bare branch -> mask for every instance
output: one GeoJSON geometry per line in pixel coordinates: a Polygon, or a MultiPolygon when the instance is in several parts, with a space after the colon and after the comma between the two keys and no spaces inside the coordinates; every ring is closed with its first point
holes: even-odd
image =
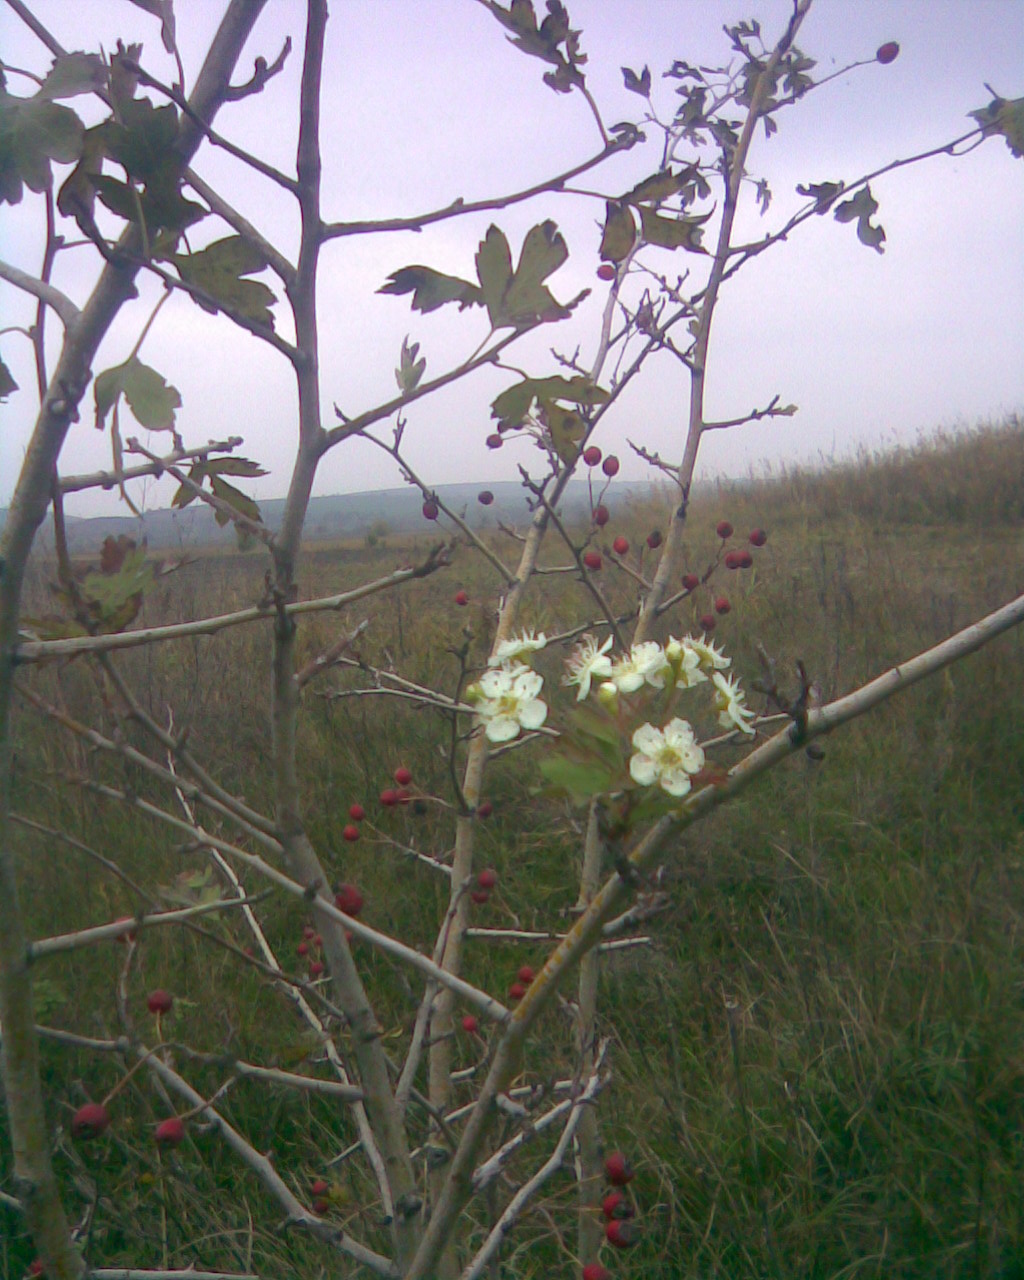
{"type": "Polygon", "coordinates": [[[80,313],[78,307],[62,292],[54,286],[0,259],[0,278],[35,297],[48,306],[57,314],[66,328],[74,322],[80,313]]]}
{"type": "Polygon", "coordinates": [[[118,473],[103,471],[62,478],[59,482],[60,493],[77,492],[93,488],[112,489],[129,480],[150,476],[158,477],[170,466],[183,461],[191,462],[205,458],[212,454],[232,451],[243,443],[242,437],[232,436],[223,441],[211,441],[206,445],[193,448],[175,448],[171,453],[146,464],[124,469],[118,473]]]}

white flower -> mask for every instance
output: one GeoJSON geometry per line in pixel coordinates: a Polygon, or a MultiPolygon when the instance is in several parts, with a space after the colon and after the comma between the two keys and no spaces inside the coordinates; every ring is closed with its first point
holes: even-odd
{"type": "Polygon", "coordinates": [[[699,668],[703,672],[707,673],[728,668],[731,664],[731,660],[725,657],[723,653],[715,647],[714,642],[709,639],[696,639],[688,635],[681,641],[682,645],[696,653],[698,657],[699,668]]]}
{"type": "Polygon", "coordinates": [[[630,773],[635,782],[643,786],[658,784],[670,795],[681,797],[691,790],[691,775],[699,771],[704,763],[704,752],[696,741],[692,726],[685,720],[674,718],[661,731],[648,724],[641,725],[633,734],[632,742],[636,752],[630,759],[630,773]]]}
{"type": "Polygon", "coordinates": [[[493,667],[498,667],[506,663],[518,660],[525,660],[530,653],[542,649],[547,645],[546,636],[542,631],[539,635],[532,631],[524,631],[520,636],[501,642],[488,660],[488,666],[493,667]]]}
{"type": "Polygon", "coordinates": [[[539,729],[547,717],[547,705],[537,697],[543,685],[543,677],[526,666],[505,664],[501,667],[488,669],[472,688],[472,696],[479,722],[483,724],[487,740],[497,743],[509,741],[517,737],[521,729],[539,729]]]}
{"type": "Polygon", "coordinates": [[[718,722],[725,729],[738,729],[747,734],[753,735],[754,731],[746,721],[754,718],[755,713],[745,706],[745,696],[737,681],[716,671],[711,675],[716,691],[713,696],[713,705],[718,715],[718,722]]]}
{"type": "Polygon", "coordinates": [[[706,682],[708,678],[700,666],[700,655],[690,642],[670,638],[665,647],[666,658],[675,674],[677,688],[686,689],[691,688],[700,683],[706,682]]]}
{"type": "Polygon", "coordinates": [[[645,682],[658,689],[663,688],[667,664],[664,650],[656,641],[648,641],[633,645],[629,653],[613,664],[611,671],[611,679],[620,693],[626,694],[636,692],[645,682]]]}
{"type": "Polygon", "coordinates": [[[611,659],[607,657],[607,651],[612,645],[611,635],[599,647],[595,636],[586,635],[567,660],[568,673],[565,679],[566,684],[580,686],[576,701],[582,701],[588,696],[592,679],[610,677],[612,669],[611,659]]]}

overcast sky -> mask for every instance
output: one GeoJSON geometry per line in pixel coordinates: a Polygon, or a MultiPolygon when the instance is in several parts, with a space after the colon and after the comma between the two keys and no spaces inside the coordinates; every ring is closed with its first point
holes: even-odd
{"type": "MultiPolygon", "coordinates": [[[[997,138],[961,158],[942,157],[886,175],[871,184],[888,238],[883,256],[858,243],[852,227],[817,217],[738,275],[722,293],[708,369],[708,416],[730,419],[778,395],[800,407],[798,416],[708,436],[698,475],[741,475],[764,466],[832,458],[1024,409],[1024,164],[997,138]]],[[[598,149],[595,125],[581,95],[558,96],[541,83],[542,64],[519,53],[475,0],[333,0],[324,97],[324,210],[330,220],[393,216],[518,189],[565,169],[598,149]]],[[[761,236],[800,205],[796,183],[854,178],[887,162],[948,141],[971,127],[965,113],[990,101],[986,83],[1005,98],[1022,95],[1023,0],[817,0],[798,40],[823,74],[896,39],[902,52],[893,65],[861,67],[781,114],[779,135],[755,141],[748,169],[768,179],[775,200],[763,219],[749,198],[738,224],[741,238],[761,236]]],[[[411,313],[407,300],[375,293],[393,270],[418,261],[472,278],[476,243],[494,220],[517,249],[528,227],[553,217],[569,242],[570,260],[548,283],[560,300],[595,289],[573,320],[525,339],[512,360],[538,376],[557,371],[548,350],[592,352],[604,289],[595,276],[603,204],[563,195],[429,229],[332,242],[324,252],[320,302],[325,426],[334,423],[334,403],[351,415],[395,394],[394,370],[404,335],[420,343],[430,377],[467,356],[487,333],[482,311],[411,313]]],[[[261,497],[283,494],[294,440],[294,392],[288,366],[257,340],[205,314],[180,294],[166,306],[140,354],[182,392],[179,427],[190,445],[233,433],[246,436],[246,452],[273,471],[255,490],[261,497]]],[[[620,66],[651,67],[660,114],[672,114],[676,82],[660,78],[675,57],[703,65],[727,60],[722,22],[757,16],[770,40],[785,22],[789,0],[568,0],[588,58],[588,83],[607,121],[639,120],[647,104],[623,88],[620,66]]],[[[525,442],[487,451],[489,401],[510,377],[490,370],[409,412],[409,455],[429,483],[510,479],[536,456],[525,442]]],[[[296,45],[286,70],[260,96],[222,110],[217,128],[283,169],[292,169],[303,7],[299,0],[273,0],[261,18],[236,81],[247,77],[257,54],[272,60],[288,32],[296,45]]],[[[597,443],[621,456],[630,479],[647,474],[625,445],[628,437],[675,459],[679,453],[687,387],[678,363],[663,356],[606,420],[597,443]]],[[[166,81],[174,75],[154,21],[126,2],[38,0],[31,7],[68,49],[112,49],[118,36],[144,41],[143,63],[166,81]]],[[[204,151],[196,168],[293,258],[297,219],[288,197],[222,154],[204,151]]],[[[6,333],[0,351],[23,389],[0,408],[0,506],[8,501],[35,412],[34,379],[25,338],[6,333]]],[[[391,461],[361,441],[330,454],[319,472],[319,494],[401,484],[391,461]]],[[[20,207],[0,207],[0,257],[34,271],[41,251],[41,203],[28,192],[20,207]]],[[[222,7],[216,0],[177,0],[179,38],[190,84],[222,7]]],[[[657,137],[587,178],[584,185],[614,195],[657,168],[657,137]]],[[[159,290],[146,282],[101,349],[97,371],[125,359],[159,290]]],[[[10,9],[0,6],[0,53],[7,64],[45,70],[48,58],[10,9]]],[[[64,473],[94,470],[109,462],[109,446],[84,411],[61,461],[64,473]]],[[[55,279],[80,302],[96,274],[93,250],[61,254],[55,279]]],[[[0,284],[2,327],[32,322],[25,296],[0,284]]],[[[701,264],[694,256],[657,251],[650,264],[672,274],[701,264]]],[[[82,495],[69,508],[82,515],[111,508],[109,495],[82,495]]],[[[171,492],[166,482],[145,492],[147,506],[164,506],[171,492]]],[[[199,228],[193,246],[226,233],[210,219],[199,228]]],[[[82,97],[72,105],[94,120],[99,108],[82,97]]],[[[9,92],[28,93],[28,81],[10,75],[9,92]]],[[[288,331],[286,308],[277,307],[279,331],[288,331]]]]}

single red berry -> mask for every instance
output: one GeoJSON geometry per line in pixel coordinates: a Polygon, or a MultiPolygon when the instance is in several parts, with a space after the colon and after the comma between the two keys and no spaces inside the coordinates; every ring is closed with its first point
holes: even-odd
{"type": "Polygon", "coordinates": [[[485,868],[478,873],[477,880],[478,886],[483,889],[492,890],[496,885],[498,881],[498,873],[492,868],[485,868]]]}
{"type": "Polygon", "coordinates": [[[354,803],[350,806],[349,813],[349,817],[355,822],[360,822],[365,819],[366,814],[363,806],[358,803],[354,803]]]}
{"type": "Polygon", "coordinates": [[[325,1196],[329,1189],[328,1183],[320,1177],[312,1182],[310,1189],[312,1196],[325,1196]]]}
{"type": "Polygon", "coordinates": [[[698,619],[699,624],[704,632],[710,633],[716,628],[716,620],[713,614],[706,613],[698,619]]]}
{"type": "Polygon", "coordinates": [[[493,450],[500,449],[503,444],[503,440],[500,434],[496,433],[491,433],[486,439],[487,447],[493,450]]]}
{"type": "Polygon", "coordinates": [[[313,940],[313,942],[316,947],[321,947],[323,942],[322,938],[320,934],[315,934],[313,940]]]}
{"type": "Polygon", "coordinates": [[[364,904],[363,896],[358,887],[350,883],[342,883],[337,888],[335,898],[335,906],[345,914],[352,917],[358,916],[364,904]]]}
{"type": "Polygon", "coordinates": [[[615,455],[610,455],[604,459],[602,466],[602,470],[605,475],[610,478],[614,477],[619,471],[620,465],[618,458],[615,455]]]}
{"type": "Polygon", "coordinates": [[[34,1259],[29,1266],[29,1274],[32,1276],[45,1276],[45,1268],[43,1262],[39,1259],[34,1259]]]}
{"type": "Polygon", "coordinates": [[[320,1216],[324,1216],[329,1212],[330,1204],[328,1200],[324,1197],[315,1197],[311,1203],[311,1207],[314,1213],[320,1216]]]}
{"type": "Polygon", "coordinates": [[[629,1183],[635,1175],[628,1161],[622,1152],[614,1151],[607,1156],[604,1163],[604,1168],[607,1179],[613,1186],[620,1187],[629,1183]]]}
{"type": "Polygon", "coordinates": [[[482,819],[489,818],[493,812],[493,806],[490,801],[485,800],[476,807],[476,816],[482,819]]]}
{"type": "Polygon", "coordinates": [[[358,825],[351,823],[345,826],[343,830],[343,839],[348,842],[354,842],[358,840],[360,836],[360,831],[358,825]]]}
{"type": "Polygon", "coordinates": [[[465,590],[461,589],[454,595],[454,601],[458,606],[463,607],[469,604],[469,598],[465,590]]]}
{"type": "Polygon", "coordinates": [[[900,51],[900,47],[898,43],[894,41],[890,41],[881,45],[876,52],[876,60],[883,65],[888,65],[895,61],[898,56],[900,51]]]}
{"type": "Polygon", "coordinates": [[[602,1202],[602,1211],[606,1220],[630,1218],[634,1216],[634,1210],[621,1190],[616,1189],[605,1197],[602,1202]]]}
{"type": "Polygon", "coordinates": [[[176,1115],[165,1120],[158,1125],[154,1135],[156,1143],[161,1147],[170,1148],[175,1148],[181,1145],[185,1136],[185,1125],[181,1118],[176,1115]]]}
{"type": "Polygon", "coordinates": [[[303,928],[303,935],[304,939],[309,940],[315,936],[315,930],[312,926],[308,925],[303,928]]]}
{"type": "Polygon", "coordinates": [[[647,537],[646,541],[648,546],[651,550],[655,550],[662,544],[663,538],[660,530],[652,530],[647,537]]]}
{"type": "Polygon", "coordinates": [[[716,532],[719,538],[725,540],[732,536],[734,531],[733,526],[728,520],[721,520],[716,527],[716,532]]]}
{"type": "Polygon", "coordinates": [[[166,1014],[171,1010],[173,1003],[173,995],[164,989],[156,989],[147,996],[147,1007],[152,1014],[166,1014]]]}
{"type": "Polygon", "coordinates": [[[297,954],[300,956],[304,956],[308,954],[309,950],[309,945],[307,941],[301,941],[297,947],[297,954]]]}
{"type": "Polygon", "coordinates": [[[400,786],[407,786],[411,783],[413,776],[411,771],[406,766],[399,766],[394,772],[393,776],[396,783],[400,786]]]}
{"type": "Polygon", "coordinates": [[[397,792],[393,789],[389,788],[381,791],[379,799],[381,804],[386,807],[394,807],[398,802],[397,792]]]}
{"type": "Polygon", "coordinates": [[[602,458],[602,452],[600,448],[596,446],[588,446],[583,453],[583,460],[588,467],[595,467],[600,463],[602,458]]]}
{"type": "Polygon", "coordinates": [[[594,571],[599,571],[602,567],[602,559],[601,555],[598,551],[591,549],[586,552],[583,557],[583,561],[586,567],[594,571]]]}
{"type": "Polygon", "coordinates": [[[768,536],[766,532],[763,528],[755,528],[749,535],[748,541],[755,547],[762,547],[766,544],[768,536]]]}
{"type": "Polygon", "coordinates": [[[405,787],[399,787],[396,792],[396,802],[400,805],[404,805],[409,803],[412,797],[409,789],[405,787]]]}
{"type": "Polygon", "coordinates": [[[532,983],[535,977],[535,972],[532,966],[525,964],[519,968],[517,975],[518,979],[521,983],[528,984],[532,983]]]}
{"type": "Polygon", "coordinates": [[[630,545],[625,537],[620,535],[613,541],[613,550],[620,556],[624,556],[629,553],[630,545]]]}
{"type": "Polygon", "coordinates": [[[611,1272],[599,1262],[592,1262],[585,1265],[582,1270],[582,1276],[581,1280],[611,1280],[611,1272]]]}
{"type": "Polygon", "coordinates": [[[610,1244],[619,1249],[625,1249],[636,1243],[639,1238],[638,1228],[630,1220],[612,1219],[606,1223],[605,1234],[606,1238],[610,1244]]]}
{"type": "Polygon", "coordinates": [[[740,566],[740,557],[741,553],[737,551],[731,551],[726,554],[724,561],[726,568],[730,570],[737,570],[740,566]]]}
{"type": "Polygon", "coordinates": [[[316,978],[322,975],[325,970],[325,966],[323,962],[319,960],[312,960],[308,967],[308,971],[310,978],[316,978]]]}
{"type": "Polygon", "coordinates": [[[723,596],[717,596],[714,601],[714,607],[716,612],[721,615],[729,613],[731,609],[731,605],[727,597],[723,596]]]}
{"type": "Polygon", "coordinates": [[[699,585],[700,580],[696,574],[688,573],[683,575],[681,582],[682,588],[688,592],[694,591],[699,585]]]}
{"type": "Polygon", "coordinates": [[[616,273],[615,266],[611,263],[602,263],[597,269],[597,277],[603,281],[609,282],[615,279],[616,273]]]}
{"type": "Polygon", "coordinates": [[[508,996],[511,1001],[520,1001],[526,993],[526,988],[522,983],[517,981],[512,983],[508,990],[508,996]]]}
{"type": "Polygon", "coordinates": [[[485,506],[491,505],[494,500],[494,494],[489,490],[483,490],[478,493],[477,498],[478,503],[485,506]]]}
{"type": "Polygon", "coordinates": [[[80,1107],[75,1113],[72,1119],[71,1128],[72,1136],[76,1138],[89,1139],[100,1136],[110,1125],[111,1117],[106,1107],[101,1103],[87,1103],[80,1107]]]}
{"type": "Polygon", "coordinates": [[[482,905],[488,902],[490,898],[490,891],[483,889],[475,889],[470,892],[471,901],[477,905],[482,905]]]}
{"type": "Polygon", "coordinates": [[[476,1034],[479,1029],[478,1019],[474,1015],[468,1014],[462,1018],[461,1023],[462,1029],[469,1034],[476,1034]]]}
{"type": "Polygon", "coordinates": [[[594,510],[592,515],[593,523],[599,527],[603,527],[610,521],[610,511],[603,505],[599,504],[594,510]]]}
{"type": "Polygon", "coordinates": [[[753,563],[753,558],[751,552],[745,548],[737,552],[738,560],[738,567],[742,569],[750,568],[753,563]]]}
{"type": "Polygon", "coordinates": [[[434,521],[438,519],[439,511],[438,504],[432,500],[426,500],[422,506],[422,515],[428,520],[434,521]]]}

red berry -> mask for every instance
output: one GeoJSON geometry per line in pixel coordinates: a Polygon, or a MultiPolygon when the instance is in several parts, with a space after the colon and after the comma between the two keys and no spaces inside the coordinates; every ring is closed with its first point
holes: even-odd
{"type": "Polygon", "coordinates": [[[493,450],[500,449],[503,444],[503,440],[500,434],[496,433],[491,433],[486,439],[487,447],[493,450]]]}
{"type": "Polygon", "coordinates": [[[483,819],[490,817],[493,812],[493,806],[490,801],[485,800],[476,807],[476,816],[483,819]]]}
{"type": "Polygon", "coordinates": [[[630,546],[629,542],[625,537],[620,535],[613,541],[613,550],[620,556],[624,556],[629,552],[630,546]]]}
{"type": "Polygon", "coordinates": [[[749,535],[748,541],[755,547],[761,547],[766,544],[768,535],[763,528],[755,528],[749,535]]]}
{"type": "Polygon", "coordinates": [[[152,1014],[164,1014],[169,1012],[173,1004],[173,997],[171,993],[163,989],[156,989],[147,996],[147,1007],[152,1014]]]}
{"type": "Polygon", "coordinates": [[[343,883],[338,886],[335,897],[335,906],[346,915],[354,917],[358,915],[362,909],[364,902],[363,896],[358,887],[350,883],[343,883]]]}
{"type": "Polygon", "coordinates": [[[494,500],[494,494],[489,490],[483,490],[478,493],[477,498],[478,503],[485,506],[491,505],[494,500]]]}
{"type": "Polygon", "coordinates": [[[303,937],[307,940],[313,939],[315,935],[315,929],[311,926],[308,925],[303,928],[303,937]]]}
{"type": "Polygon", "coordinates": [[[681,582],[682,588],[688,592],[694,591],[699,585],[700,580],[696,574],[688,573],[683,575],[681,582]]]}
{"type": "Polygon", "coordinates": [[[713,614],[706,613],[698,619],[699,624],[704,632],[711,633],[715,628],[716,624],[716,620],[713,614]]]}
{"type": "Polygon", "coordinates": [[[740,568],[740,559],[741,553],[737,551],[731,551],[726,554],[724,562],[727,569],[734,570],[740,568]]]}
{"type": "Polygon", "coordinates": [[[535,976],[535,972],[532,966],[524,964],[519,969],[517,975],[519,981],[527,985],[533,982],[535,976]]]}
{"type": "Polygon", "coordinates": [[[45,1275],[45,1268],[43,1262],[39,1259],[34,1259],[29,1266],[29,1274],[32,1276],[41,1276],[45,1275]]]}
{"type": "Polygon", "coordinates": [[[520,1001],[526,993],[526,987],[521,983],[517,981],[512,983],[508,990],[508,996],[511,1001],[520,1001]]]}
{"type": "Polygon", "coordinates": [[[738,559],[738,567],[742,569],[749,568],[753,565],[753,558],[751,552],[745,548],[737,553],[738,559]]]}
{"type": "Polygon", "coordinates": [[[469,599],[465,590],[460,589],[454,596],[454,602],[461,607],[468,605],[469,599]]]}
{"type": "Polygon", "coordinates": [[[594,510],[592,515],[593,523],[599,527],[603,527],[610,521],[610,511],[603,505],[598,505],[594,510]]]}
{"type": "Polygon", "coordinates": [[[408,804],[411,799],[411,791],[405,787],[400,787],[396,792],[396,802],[401,805],[408,804]]]}
{"type": "Polygon", "coordinates": [[[716,527],[716,532],[719,538],[725,540],[732,536],[734,531],[733,526],[728,520],[721,520],[716,527]]]}
{"type": "Polygon", "coordinates": [[[343,839],[348,842],[354,842],[358,840],[360,835],[359,827],[355,823],[350,823],[345,826],[343,830],[343,839]]]}
{"type": "Polygon", "coordinates": [[[323,941],[321,935],[317,934],[313,937],[313,942],[316,947],[321,947],[323,941]]]}
{"type": "Polygon", "coordinates": [[[315,1197],[311,1203],[312,1210],[319,1216],[324,1216],[329,1212],[330,1204],[328,1200],[324,1197],[315,1197]]]}
{"type": "Polygon", "coordinates": [[[583,561],[586,567],[594,571],[599,571],[602,567],[602,559],[601,555],[598,551],[591,549],[586,552],[583,557],[583,561]]]}
{"type": "Polygon", "coordinates": [[[462,1029],[469,1034],[476,1034],[479,1029],[478,1019],[474,1015],[468,1014],[462,1018],[461,1023],[462,1029]]]}
{"type": "Polygon", "coordinates": [[[635,1175],[624,1154],[616,1150],[607,1156],[604,1163],[604,1168],[607,1179],[613,1186],[620,1187],[629,1183],[635,1175]]]}
{"type": "Polygon", "coordinates": [[[175,1148],[181,1145],[185,1136],[185,1126],[180,1117],[174,1116],[165,1120],[158,1125],[154,1137],[159,1146],[169,1148],[175,1148]]]}
{"type": "Polygon", "coordinates": [[[883,65],[888,65],[895,61],[898,56],[900,51],[900,47],[898,43],[894,41],[890,41],[881,45],[876,52],[876,60],[883,65]]]}
{"type": "Polygon", "coordinates": [[[615,279],[616,273],[616,269],[612,263],[602,263],[597,269],[597,274],[598,278],[604,281],[609,282],[615,279]]]}
{"type": "Polygon", "coordinates": [[[411,783],[413,775],[407,767],[399,766],[394,772],[393,776],[396,783],[401,787],[407,786],[411,783]]]}
{"type": "Polygon", "coordinates": [[[493,868],[485,868],[478,873],[477,880],[478,886],[489,891],[495,887],[498,881],[498,874],[493,868]]]}
{"type": "Polygon", "coordinates": [[[639,1232],[635,1225],[628,1220],[618,1219],[612,1219],[606,1223],[605,1234],[606,1238],[614,1247],[622,1249],[627,1248],[636,1243],[639,1238],[639,1232]]]}
{"type": "Polygon", "coordinates": [[[723,596],[717,596],[714,601],[714,607],[716,612],[721,615],[729,613],[731,609],[730,603],[727,597],[723,596]]]}
{"type": "Polygon", "coordinates": [[[477,905],[482,905],[488,902],[490,897],[490,891],[483,889],[475,889],[470,892],[471,901],[477,905]]]}
{"type": "Polygon", "coordinates": [[[611,1272],[599,1262],[592,1262],[585,1265],[582,1270],[582,1280],[611,1280],[611,1272]]]}
{"type": "Polygon", "coordinates": [[[604,459],[602,466],[602,471],[607,477],[612,478],[618,473],[620,465],[618,458],[614,455],[610,455],[604,459]]]}
{"type": "Polygon", "coordinates": [[[316,978],[322,975],[325,970],[325,966],[323,962],[319,960],[312,960],[308,967],[308,971],[310,978],[316,978]]]}
{"type": "Polygon", "coordinates": [[[102,1103],[87,1103],[80,1107],[75,1113],[72,1119],[71,1128],[72,1136],[76,1138],[88,1139],[100,1136],[109,1126],[111,1118],[107,1109],[102,1103]]]}
{"type": "Polygon", "coordinates": [[[360,803],[355,803],[350,806],[349,813],[349,817],[355,822],[361,822],[366,816],[364,807],[360,803]]]}
{"type": "Polygon", "coordinates": [[[604,1217],[608,1220],[629,1218],[634,1216],[634,1211],[622,1191],[617,1189],[606,1196],[602,1202],[602,1210],[604,1217]]]}
{"type": "Polygon", "coordinates": [[[422,515],[428,520],[434,521],[438,519],[439,511],[438,504],[432,500],[426,500],[422,506],[422,515]]]}
{"type": "Polygon", "coordinates": [[[381,791],[379,799],[381,804],[386,807],[392,807],[398,804],[398,799],[397,792],[393,789],[389,788],[381,791]]]}
{"type": "Polygon", "coordinates": [[[320,1177],[312,1182],[310,1189],[312,1196],[325,1196],[329,1189],[328,1183],[320,1177]]]}
{"type": "Polygon", "coordinates": [[[308,954],[309,950],[309,944],[305,941],[301,941],[297,947],[297,954],[300,956],[304,956],[308,954]]]}
{"type": "Polygon", "coordinates": [[[657,530],[653,530],[646,538],[647,546],[652,550],[656,550],[661,545],[663,540],[661,532],[657,530]]]}
{"type": "Polygon", "coordinates": [[[595,467],[601,462],[602,456],[602,452],[598,446],[589,446],[584,451],[582,457],[586,465],[590,467],[595,467]]]}

